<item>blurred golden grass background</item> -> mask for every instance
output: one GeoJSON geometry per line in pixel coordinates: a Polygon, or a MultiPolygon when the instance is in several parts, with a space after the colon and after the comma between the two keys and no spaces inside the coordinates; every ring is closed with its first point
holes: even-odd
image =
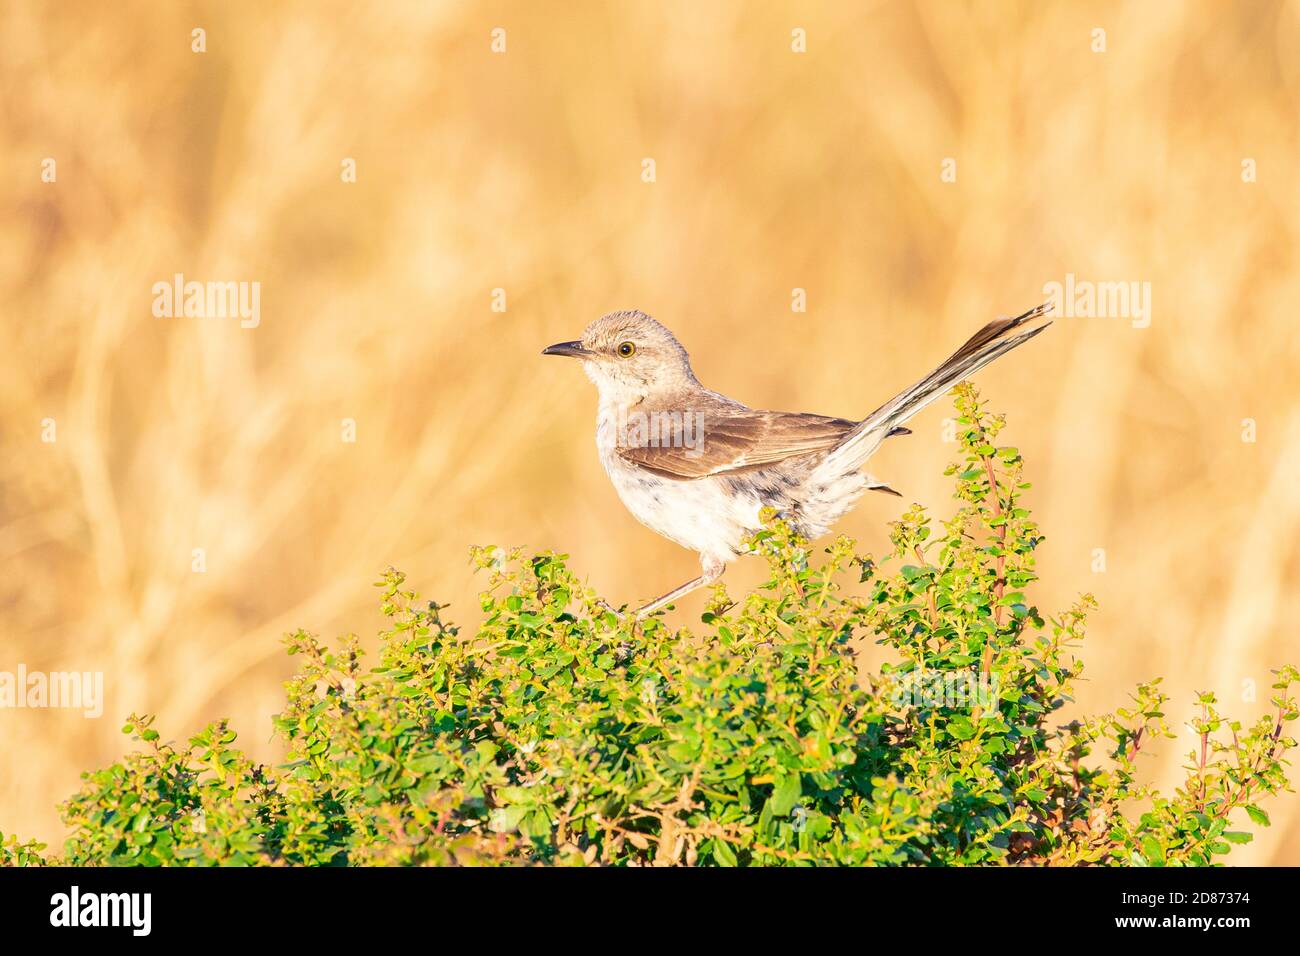
{"type": "MultiPolygon", "coordinates": [[[[622,508],[594,456],[594,392],[575,366],[537,354],[612,308],[644,308],[680,334],[704,383],[755,405],[859,417],[920,375],[987,319],[1036,304],[1051,280],[1150,281],[1153,322],[1072,318],[976,379],[1028,460],[1033,505],[1047,533],[1036,603],[1054,611],[1085,589],[1097,593],[1080,707],[1114,709],[1138,680],[1163,674],[1181,720],[1196,688],[1218,690],[1232,714],[1252,718],[1267,709],[1269,667],[1299,656],[1300,226],[1300,7],[1295,3],[835,3],[648,2],[592,3],[10,3],[0,13],[0,276],[5,340],[0,350],[0,669],[105,671],[105,717],[49,710],[0,710],[0,828],[61,843],[54,804],[130,744],[117,730],[129,710],[157,712],[165,734],[181,738],[228,714],[253,754],[274,760],[269,725],[291,664],[278,640],[287,629],[373,634],[378,621],[371,581],[390,563],[467,627],[479,618],[466,547],[486,542],[561,550],[611,600],[643,600],[696,573],[696,557],[642,529],[622,508]],[[228,319],[153,318],[151,285],[180,271],[189,279],[261,282],[259,328],[228,319]],[[206,29],[207,53],[191,53],[192,28],[206,29]],[[807,313],[790,311],[793,288],[807,289],[807,313]],[[492,28],[506,29],[507,52],[490,52],[492,28]],[[207,573],[191,572],[191,549],[206,549],[207,573]],[[791,52],[792,29],[807,30],[807,53],[791,52]],[[657,182],[640,181],[642,158],[656,159],[657,182]],[[345,157],[356,159],[358,182],[340,182],[345,157]],[[40,181],[44,158],[57,160],[57,183],[40,181]],[[957,182],[940,181],[944,157],[957,160],[957,182]],[[506,289],[507,312],[490,311],[492,289],[506,289]],[[357,442],[341,441],[342,419],[356,419],[357,442]],[[57,442],[40,441],[44,418],[57,421],[57,442]],[[1241,181],[1244,158],[1256,160],[1258,182],[1241,181]],[[1244,418],[1257,421],[1258,441],[1242,442],[1244,418]],[[1106,29],[1106,53],[1091,51],[1095,27],[1106,29]],[[1105,548],[1107,571],[1093,573],[1093,549],[1105,548]]],[[[881,552],[887,524],[913,500],[948,509],[941,404],[912,422],[916,435],[889,443],[871,466],[907,497],[869,496],[842,528],[881,552]]],[[[1236,863],[1300,863],[1300,799],[1268,803],[1275,825],[1233,857],[1236,863]]],[[[1191,741],[1179,740],[1148,765],[1169,786],[1191,741]]],[[[752,560],[728,571],[733,595],[762,578],[752,560]]],[[[704,598],[696,594],[672,615],[690,625],[704,598]]]]}

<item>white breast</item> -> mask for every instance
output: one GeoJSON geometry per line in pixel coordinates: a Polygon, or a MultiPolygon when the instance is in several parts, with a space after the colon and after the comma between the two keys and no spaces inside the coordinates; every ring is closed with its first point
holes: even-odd
{"type": "Polygon", "coordinates": [[[615,431],[608,426],[603,408],[597,426],[597,446],[601,461],[621,500],[637,520],[659,534],[693,551],[727,562],[743,551],[742,543],[745,532],[759,527],[760,503],[756,496],[738,494],[727,488],[723,480],[710,477],[683,481],[662,477],[628,462],[618,455],[616,442],[610,440],[615,431]]]}

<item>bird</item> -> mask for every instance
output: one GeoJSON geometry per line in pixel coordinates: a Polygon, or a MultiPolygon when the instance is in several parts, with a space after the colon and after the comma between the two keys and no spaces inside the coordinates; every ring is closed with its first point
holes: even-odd
{"type": "Polygon", "coordinates": [[[1033,324],[1051,311],[1050,302],[1011,318],[997,318],[982,327],[935,369],[858,421],[816,414],[754,409],[702,385],[693,371],[688,352],[668,328],[641,310],[612,311],[589,324],[580,339],[548,345],[541,354],[576,358],[598,391],[596,442],[599,458],[621,501],[638,521],[657,533],[698,554],[702,574],[637,608],[635,619],[646,618],[694,590],[718,581],[729,563],[749,550],[745,540],[763,527],[762,510],[771,507],[808,541],[827,533],[867,489],[896,495],[900,493],[862,468],[886,438],[910,433],[904,423],[978,370],[1044,331],[1052,323],[1033,324]]]}

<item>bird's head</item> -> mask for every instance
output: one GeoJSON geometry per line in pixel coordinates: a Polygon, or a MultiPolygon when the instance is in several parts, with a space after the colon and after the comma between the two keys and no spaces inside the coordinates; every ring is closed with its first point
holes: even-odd
{"type": "Polygon", "coordinates": [[[602,399],[630,405],[651,394],[675,391],[698,384],[690,366],[688,354],[669,330],[651,317],[639,311],[619,311],[604,316],[589,324],[580,340],[558,343],[545,349],[542,354],[567,356],[580,359],[587,376],[598,386],[602,399]]]}

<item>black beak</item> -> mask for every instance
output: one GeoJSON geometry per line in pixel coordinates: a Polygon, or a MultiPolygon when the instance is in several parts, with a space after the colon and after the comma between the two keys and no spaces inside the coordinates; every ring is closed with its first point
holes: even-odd
{"type": "Polygon", "coordinates": [[[587,358],[595,353],[583,348],[581,341],[570,341],[554,344],[544,349],[541,354],[573,357],[578,358],[587,358]]]}

